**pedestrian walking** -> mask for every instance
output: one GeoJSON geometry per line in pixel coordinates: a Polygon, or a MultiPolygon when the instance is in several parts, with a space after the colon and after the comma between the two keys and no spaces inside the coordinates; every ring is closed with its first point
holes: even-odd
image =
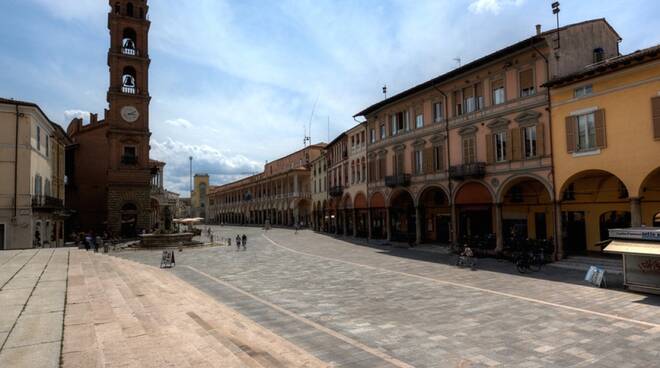
{"type": "Polygon", "coordinates": [[[242,242],[243,250],[246,250],[247,238],[247,237],[244,233],[242,236],[242,242]]]}
{"type": "Polygon", "coordinates": [[[241,239],[240,235],[236,235],[236,239],[235,239],[236,241],[237,251],[240,250],[241,244],[241,239]]]}
{"type": "Polygon", "coordinates": [[[212,244],[214,243],[214,237],[212,231],[209,235],[211,245],[212,244]]]}
{"type": "Polygon", "coordinates": [[[295,225],[295,230],[294,234],[297,234],[299,230],[299,225],[297,222],[295,225]]]}
{"type": "Polygon", "coordinates": [[[94,252],[97,253],[101,242],[102,242],[101,238],[98,234],[97,236],[93,236],[92,239],[94,246],[94,252]]]}
{"type": "Polygon", "coordinates": [[[92,238],[90,233],[87,233],[84,238],[85,248],[86,251],[89,251],[91,247],[92,243],[92,238]]]}

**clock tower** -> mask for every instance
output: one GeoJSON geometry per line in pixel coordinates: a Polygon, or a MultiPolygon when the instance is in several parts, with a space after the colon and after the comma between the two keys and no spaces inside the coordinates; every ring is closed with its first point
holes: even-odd
{"type": "Polygon", "coordinates": [[[73,119],[66,130],[74,143],[67,148],[67,207],[74,211],[69,226],[76,231],[108,231],[113,235],[132,237],[142,229],[149,229],[152,222],[151,216],[152,212],[151,193],[154,164],[149,157],[150,146],[149,113],[150,96],[148,87],[150,59],[148,49],[148,36],[151,23],[148,19],[149,7],[146,0],[109,0],[108,23],[110,42],[107,59],[110,79],[107,94],[108,107],[105,111],[104,119],[99,120],[97,114],[90,114],[90,122],[84,125],[82,119],[73,119]]]}
{"type": "Polygon", "coordinates": [[[105,118],[108,129],[106,134],[108,142],[107,215],[108,225],[113,232],[130,233],[142,228],[148,228],[150,221],[150,188],[151,177],[149,155],[150,146],[149,115],[150,98],[148,84],[148,74],[150,62],[148,47],[148,37],[150,22],[147,17],[149,8],[146,0],[109,0],[111,8],[108,18],[108,27],[110,35],[110,46],[107,59],[109,68],[110,80],[107,96],[108,107],[105,118]]]}

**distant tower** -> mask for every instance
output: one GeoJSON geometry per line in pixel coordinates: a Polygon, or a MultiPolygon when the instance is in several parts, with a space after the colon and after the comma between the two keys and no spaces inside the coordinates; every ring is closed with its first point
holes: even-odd
{"type": "Polygon", "coordinates": [[[148,47],[148,36],[150,25],[147,15],[149,8],[146,0],[109,0],[111,10],[108,17],[108,27],[110,34],[110,47],[107,57],[110,75],[110,81],[107,99],[109,105],[105,119],[108,124],[109,161],[108,166],[108,223],[114,231],[131,232],[132,229],[125,230],[127,221],[134,221],[137,229],[149,227],[150,221],[150,182],[151,178],[149,160],[149,108],[150,98],[148,86],[148,73],[150,62],[148,47]]]}

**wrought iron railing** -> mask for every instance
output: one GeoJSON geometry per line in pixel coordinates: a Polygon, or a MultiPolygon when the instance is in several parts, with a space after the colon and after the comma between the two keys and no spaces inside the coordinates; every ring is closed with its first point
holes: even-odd
{"type": "Polygon", "coordinates": [[[484,178],[486,171],[486,164],[483,162],[474,162],[476,163],[463,164],[450,167],[449,174],[452,179],[456,179],[461,180],[469,178],[484,178]]]}
{"type": "Polygon", "coordinates": [[[411,175],[409,174],[397,174],[399,175],[386,176],[385,179],[385,184],[386,186],[391,188],[401,186],[406,187],[410,185],[411,175]]]}

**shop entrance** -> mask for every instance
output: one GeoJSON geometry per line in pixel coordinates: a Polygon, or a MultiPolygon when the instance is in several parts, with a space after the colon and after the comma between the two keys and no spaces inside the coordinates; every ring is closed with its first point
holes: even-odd
{"type": "Polygon", "coordinates": [[[585,254],[587,249],[585,214],[583,211],[570,211],[562,213],[563,225],[565,231],[563,239],[564,248],[567,255],[574,255],[585,254]]]}

